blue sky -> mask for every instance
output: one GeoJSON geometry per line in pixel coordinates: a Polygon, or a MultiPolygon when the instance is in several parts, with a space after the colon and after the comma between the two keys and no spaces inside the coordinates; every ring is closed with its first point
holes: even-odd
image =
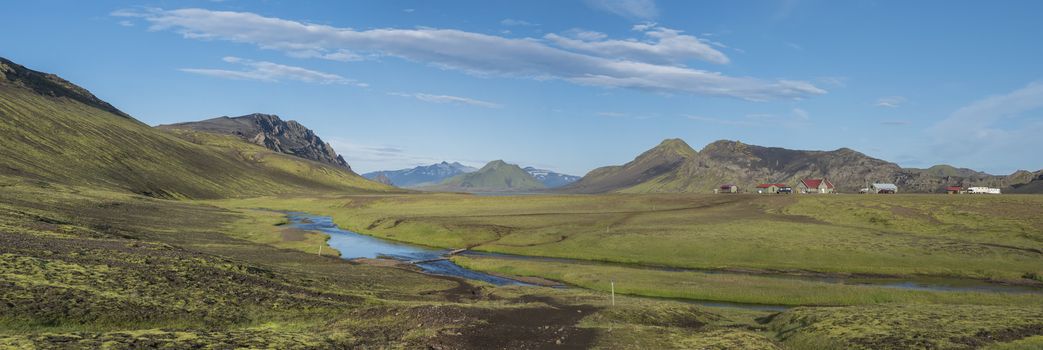
{"type": "Polygon", "coordinates": [[[524,1],[88,1],[42,1],[5,3],[0,55],[38,70],[57,73],[151,125],[262,112],[300,121],[331,143],[359,171],[394,169],[446,160],[479,165],[494,158],[581,175],[596,167],[623,163],[666,138],[680,137],[697,149],[714,140],[727,139],[768,146],[822,150],[847,147],[912,168],[944,163],[1002,174],[1043,168],[1037,140],[1043,133],[1043,1],[739,1],[715,2],[630,0],[524,1]]]}

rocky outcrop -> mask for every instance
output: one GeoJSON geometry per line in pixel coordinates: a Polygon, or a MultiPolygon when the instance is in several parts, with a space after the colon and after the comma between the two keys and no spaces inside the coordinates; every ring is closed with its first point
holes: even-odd
{"type": "Polygon", "coordinates": [[[293,120],[285,121],[275,115],[257,113],[238,117],[222,117],[196,122],[191,122],[159,126],[160,128],[187,129],[199,131],[234,135],[244,140],[267,148],[274,151],[293,155],[303,158],[350,169],[348,163],[327,143],[320,138],[311,130],[293,120]]]}

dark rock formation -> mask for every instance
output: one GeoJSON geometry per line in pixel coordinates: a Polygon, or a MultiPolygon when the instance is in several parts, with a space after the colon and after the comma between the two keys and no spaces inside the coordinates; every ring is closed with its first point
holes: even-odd
{"type": "Polygon", "coordinates": [[[334,150],[329,144],[324,142],[311,130],[293,120],[285,121],[274,115],[257,113],[233,118],[227,116],[196,122],[190,122],[159,126],[160,128],[187,129],[206,132],[235,135],[244,140],[267,148],[274,151],[293,155],[303,158],[350,169],[348,163],[340,156],[334,150]]]}

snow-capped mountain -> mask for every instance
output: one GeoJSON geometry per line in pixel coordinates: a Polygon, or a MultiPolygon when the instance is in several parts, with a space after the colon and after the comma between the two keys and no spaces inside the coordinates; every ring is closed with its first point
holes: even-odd
{"type": "Polygon", "coordinates": [[[377,179],[380,175],[384,175],[394,185],[400,187],[414,187],[439,183],[446,179],[460,174],[473,172],[479,170],[456,162],[450,163],[443,161],[443,162],[425,166],[419,166],[414,168],[397,170],[379,171],[363,174],[363,176],[369,179],[377,179]]]}
{"type": "Polygon", "coordinates": [[[525,171],[549,188],[560,187],[575,182],[581,178],[578,176],[557,173],[549,170],[535,168],[530,166],[523,169],[525,171]]]}

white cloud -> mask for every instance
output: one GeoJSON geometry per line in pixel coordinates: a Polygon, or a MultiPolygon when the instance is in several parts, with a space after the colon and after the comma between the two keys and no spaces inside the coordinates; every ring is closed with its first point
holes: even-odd
{"type": "Polygon", "coordinates": [[[406,13],[411,13],[415,12],[415,9],[411,8],[408,8],[401,10],[406,13]]]}
{"type": "Polygon", "coordinates": [[[425,102],[445,104],[460,104],[476,106],[488,108],[502,108],[502,105],[495,103],[471,98],[448,95],[444,95],[421,93],[407,93],[396,92],[388,94],[395,96],[410,97],[425,102]]]}
{"type": "Polygon", "coordinates": [[[653,19],[659,15],[659,10],[654,0],[585,0],[587,5],[595,9],[612,13],[626,18],[635,19],[653,19]]]}
{"type": "Polygon", "coordinates": [[[341,49],[333,52],[323,52],[316,50],[290,51],[286,54],[292,57],[301,58],[316,58],[335,61],[344,62],[362,61],[366,58],[348,50],[341,49]]]}
{"type": "Polygon", "coordinates": [[[879,107],[892,108],[898,108],[906,102],[906,98],[901,96],[890,96],[886,97],[882,97],[878,99],[875,105],[879,107]]]}
{"type": "Polygon", "coordinates": [[[360,173],[383,170],[394,170],[438,163],[442,161],[458,161],[465,165],[476,167],[482,167],[486,162],[481,160],[468,159],[443,155],[433,156],[425,154],[416,154],[405,148],[393,145],[378,145],[357,143],[341,138],[333,137],[327,139],[331,145],[352,167],[356,171],[360,173]]]}
{"type": "Polygon", "coordinates": [[[335,74],[325,73],[299,67],[283,65],[265,61],[257,61],[228,56],[223,58],[224,62],[245,66],[245,70],[206,69],[200,68],[182,68],[181,71],[191,73],[229,79],[266,81],[274,82],[285,80],[290,80],[321,84],[351,84],[362,87],[369,86],[363,83],[358,83],[335,74]]]}
{"type": "Polygon", "coordinates": [[[651,119],[657,117],[653,114],[635,114],[619,112],[613,112],[610,111],[606,112],[599,112],[595,114],[602,117],[619,119],[642,120],[646,120],[651,119]]]}
{"type": "Polygon", "coordinates": [[[527,21],[508,18],[500,21],[501,24],[507,26],[539,26],[539,24],[532,23],[527,21]]]}
{"type": "Polygon", "coordinates": [[[848,77],[832,76],[827,76],[825,77],[820,77],[816,79],[817,82],[828,85],[836,87],[844,87],[847,85],[848,77]]]}
{"type": "Polygon", "coordinates": [[[133,27],[134,25],[134,23],[128,20],[123,20],[118,22],[119,25],[125,27],[133,27]]]}
{"type": "Polygon", "coordinates": [[[881,125],[892,126],[905,126],[911,124],[911,122],[910,121],[902,120],[894,120],[890,121],[884,121],[880,122],[881,125]]]}
{"type": "MultiPolygon", "coordinates": [[[[265,17],[252,13],[190,9],[168,10],[152,9],[141,12],[115,12],[115,16],[142,18],[150,23],[150,30],[157,31],[167,30],[177,32],[187,38],[203,40],[223,40],[254,44],[261,48],[293,53],[316,51],[323,54],[336,53],[342,50],[362,55],[392,56],[483,76],[502,76],[537,79],[557,79],[584,85],[638,89],[669,93],[683,93],[732,97],[757,101],[783,98],[792,99],[827,93],[809,82],[788,80],[766,80],[749,77],[733,77],[678,65],[667,65],[630,59],[623,60],[570,51],[530,38],[517,39],[451,29],[382,29],[358,30],[265,17]]],[[[669,51],[673,55],[690,56],[695,53],[683,51],[669,51]]],[[[657,31],[654,35],[669,36],[677,33],[657,31]]]]}
{"type": "Polygon", "coordinates": [[[794,108],[788,113],[777,114],[769,113],[750,113],[738,118],[719,118],[688,114],[683,116],[687,119],[700,122],[731,126],[763,128],[770,128],[787,127],[791,128],[804,126],[809,124],[810,119],[810,115],[806,110],[799,108],[794,108]]]}
{"type": "Polygon", "coordinates": [[[634,25],[634,30],[643,32],[648,40],[644,41],[632,40],[604,40],[606,35],[595,32],[579,32],[572,38],[555,34],[547,34],[545,38],[559,47],[591,54],[602,57],[612,57],[652,63],[676,64],[688,59],[698,59],[719,64],[729,63],[728,57],[698,38],[690,35],[683,35],[681,31],[658,26],[654,24],[634,25]]]}
{"type": "Polygon", "coordinates": [[[792,111],[796,119],[805,121],[810,119],[809,113],[806,111],[800,108],[794,108],[792,111]]]}
{"type": "Polygon", "coordinates": [[[1006,94],[988,97],[974,102],[957,110],[927,130],[934,139],[934,152],[948,160],[960,160],[972,164],[982,164],[989,171],[1010,171],[1028,166],[1033,170],[1043,167],[1043,158],[1038,156],[1039,135],[1043,135],[1043,105],[1043,83],[1036,82],[1006,94]]]}

